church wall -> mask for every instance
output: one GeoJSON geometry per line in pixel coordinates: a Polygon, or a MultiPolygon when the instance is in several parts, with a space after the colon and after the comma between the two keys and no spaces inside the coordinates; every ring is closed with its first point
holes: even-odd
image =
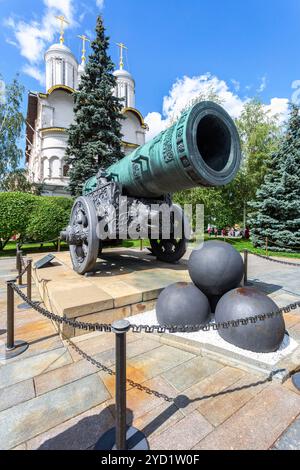
{"type": "Polygon", "coordinates": [[[140,122],[138,118],[134,113],[128,112],[126,114],[126,120],[122,122],[122,128],[123,140],[129,143],[140,145],[143,145],[145,142],[145,132],[142,130],[140,122]]]}
{"type": "Polygon", "coordinates": [[[123,103],[122,103],[124,107],[130,107],[135,108],[135,91],[134,86],[132,80],[124,78],[120,79],[119,79],[117,84],[116,91],[116,96],[119,98],[123,98],[123,103]]]}
{"type": "Polygon", "coordinates": [[[65,153],[67,145],[67,137],[66,133],[52,133],[44,136],[42,142],[42,161],[41,178],[42,182],[60,184],[64,186],[68,185],[68,178],[63,176],[65,161],[65,153]]]}
{"type": "Polygon", "coordinates": [[[61,90],[56,90],[47,98],[47,106],[53,108],[53,124],[45,127],[59,127],[68,128],[74,119],[73,104],[73,97],[65,92],[61,90]]]}
{"type": "Polygon", "coordinates": [[[76,89],[78,84],[77,74],[78,68],[78,64],[73,56],[64,51],[63,52],[59,49],[57,50],[51,50],[46,53],[46,89],[48,90],[56,85],[65,85],[70,87],[76,89]]]}

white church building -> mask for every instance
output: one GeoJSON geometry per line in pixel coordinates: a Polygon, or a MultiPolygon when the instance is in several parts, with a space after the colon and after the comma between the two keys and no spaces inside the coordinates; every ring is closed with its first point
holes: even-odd
{"type": "MultiPolygon", "coordinates": [[[[52,45],[45,54],[46,76],[46,92],[29,92],[26,125],[26,159],[29,181],[42,187],[42,195],[64,196],[68,194],[68,167],[66,163],[67,131],[74,118],[73,107],[74,102],[73,96],[76,91],[85,67],[85,47],[86,37],[82,35],[83,45],[82,61],[80,65],[70,49],[64,45],[63,32],[60,38],[60,43],[52,45]]],[[[124,44],[119,44],[121,51],[120,68],[114,72],[117,82],[115,92],[116,96],[123,99],[124,106],[123,111],[126,119],[122,120],[123,149],[126,155],[145,143],[145,135],[148,129],[141,114],[135,107],[135,81],[129,72],[124,70],[123,57],[124,44]]]]}

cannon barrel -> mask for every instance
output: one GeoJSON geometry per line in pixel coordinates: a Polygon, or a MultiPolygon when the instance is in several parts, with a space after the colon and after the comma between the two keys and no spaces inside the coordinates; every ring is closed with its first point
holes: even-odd
{"type": "MultiPolygon", "coordinates": [[[[162,132],[156,137],[107,169],[108,179],[121,183],[125,192],[130,196],[139,197],[159,197],[167,194],[200,186],[211,187],[226,185],[231,182],[240,168],[241,158],[240,141],[236,127],[232,119],[222,107],[212,102],[206,101],[198,103],[182,114],[179,120],[170,128],[162,132]]],[[[88,180],[89,187],[93,180],[88,180]]]]}

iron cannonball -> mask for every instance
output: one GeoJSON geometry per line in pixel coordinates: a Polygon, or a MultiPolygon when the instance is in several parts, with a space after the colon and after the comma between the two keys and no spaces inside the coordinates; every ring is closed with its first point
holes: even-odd
{"type": "Polygon", "coordinates": [[[224,295],[208,295],[208,299],[210,304],[211,312],[214,314],[216,310],[217,305],[220,300],[223,296],[224,295]]]}
{"type": "MultiPolygon", "coordinates": [[[[246,325],[242,325],[218,330],[220,336],[226,341],[240,348],[258,353],[270,353],[278,350],[283,341],[285,333],[285,323],[282,315],[277,316],[255,323],[250,322],[246,325]]],[[[257,316],[261,314],[265,314],[279,310],[278,306],[268,296],[254,288],[246,287],[242,287],[231,291],[224,295],[217,305],[215,316],[216,323],[222,323],[234,320],[257,316]]]]}
{"type": "Polygon", "coordinates": [[[211,312],[209,302],[206,296],[195,286],[191,283],[180,282],[171,285],[162,291],[157,301],[156,308],[157,318],[160,325],[172,325],[176,326],[185,325],[197,325],[206,323],[209,321],[211,312]]]}
{"type": "Polygon", "coordinates": [[[244,272],[243,260],[239,252],[229,244],[221,241],[204,242],[200,248],[193,251],[190,257],[188,265],[190,277],[197,287],[208,296],[217,296],[222,295],[234,288],[238,287],[243,278],[244,272]]]}

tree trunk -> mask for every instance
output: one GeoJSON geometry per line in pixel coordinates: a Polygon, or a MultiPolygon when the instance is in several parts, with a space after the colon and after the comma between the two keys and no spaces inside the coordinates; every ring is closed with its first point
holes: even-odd
{"type": "Polygon", "coordinates": [[[244,231],[246,230],[247,222],[247,203],[248,202],[244,201],[244,208],[243,213],[244,211],[243,218],[244,231]]]}

